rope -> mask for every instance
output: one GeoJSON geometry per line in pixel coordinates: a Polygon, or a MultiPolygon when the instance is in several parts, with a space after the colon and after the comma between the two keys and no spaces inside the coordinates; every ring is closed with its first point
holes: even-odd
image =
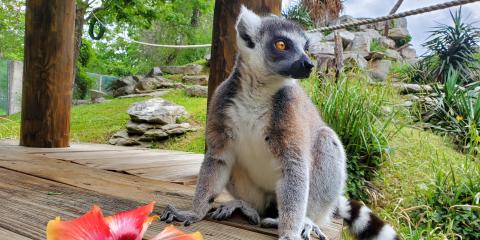
{"type": "MultiPolygon", "coordinates": [[[[456,0],[447,2],[425,7],[404,12],[375,18],[356,21],[351,22],[333,26],[325,27],[310,30],[307,32],[321,32],[330,31],[352,27],[362,25],[370,24],[379,22],[383,22],[399,18],[431,12],[448,8],[477,2],[479,2],[480,0],[456,0]]],[[[127,41],[144,45],[156,47],[171,48],[181,49],[194,48],[198,48],[211,47],[211,44],[185,45],[176,45],[156,44],[139,41],[134,40],[122,35],[117,35],[121,38],[127,41]]],[[[93,12],[92,14],[99,23],[108,29],[106,25],[100,20],[97,17],[93,12]]]]}
{"type": "MultiPolygon", "coordinates": [[[[157,47],[170,48],[181,49],[196,48],[200,48],[211,47],[211,44],[207,44],[189,45],[174,45],[160,44],[156,44],[139,41],[134,40],[129,38],[126,36],[119,34],[117,36],[129,42],[131,42],[143,45],[157,47]]],[[[92,13],[93,17],[103,26],[107,29],[110,30],[94,13],[92,13]]]]}
{"type": "Polygon", "coordinates": [[[307,32],[316,32],[320,31],[321,32],[330,31],[352,27],[356,26],[369,24],[386,21],[399,18],[426,13],[439,10],[457,6],[468,4],[480,1],[480,0],[456,0],[447,2],[425,7],[404,12],[375,18],[356,21],[328,27],[323,27],[315,29],[310,30],[307,32]]]}

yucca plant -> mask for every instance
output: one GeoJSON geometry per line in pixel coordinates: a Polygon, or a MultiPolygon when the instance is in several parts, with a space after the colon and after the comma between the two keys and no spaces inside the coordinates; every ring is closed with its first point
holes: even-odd
{"type": "Polygon", "coordinates": [[[435,88],[438,96],[433,107],[430,105],[423,106],[424,112],[422,115],[425,122],[432,124],[432,128],[436,131],[451,135],[454,139],[463,149],[478,153],[480,142],[480,99],[477,92],[471,86],[467,87],[463,87],[458,85],[460,78],[460,74],[454,70],[450,70],[443,85],[443,89],[435,88]]]}
{"type": "Polygon", "coordinates": [[[472,23],[465,23],[462,18],[462,12],[461,9],[454,13],[450,12],[453,23],[452,27],[451,25],[441,24],[432,30],[428,41],[422,45],[428,50],[420,64],[428,66],[429,74],[434,80],[441,82],[445,82],[449,71],[454,70],[458,72],[461,78],[461,83],[464,84],[474,82],[476,77],[475,72],[479,70],[479,65],[475,58],[475,54],[477,53],[480,39],[479,28],[475,27],[472,23]]]}
{"type": "Polygon", "coordinates": [[[282,14],[284,17],[288,19],[296,22],[303,26],[306,29],[310,29],[314,27],[314,24],[310,16],[310,11],[301,4],[296,4],[283,11],[282,14]]]}

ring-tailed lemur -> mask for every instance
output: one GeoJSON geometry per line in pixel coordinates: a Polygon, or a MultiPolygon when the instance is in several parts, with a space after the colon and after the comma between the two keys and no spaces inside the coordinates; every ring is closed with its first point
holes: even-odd
{"type": "Polygon", "coordinates": [[[168,206],[163,213],[161,219],[168,222],[179,221],[187,225],[200,220],[209,215],[213,218],[219,220],[230,217],[235,210],[240,210],[252,224],[260,224],[264,227],[278,227],[280,239],[309,239],[312,230],[321,240],[326,238],[315,222],[328,220],[335,210],[350,224],[351,231],[360,239],[377,239],[382,240],[399,239],[392,227],[371,213],[370,209],[355,201],[349,201],[342,197],[346,178],[345,155],[342,144],[334,131],[323,122],[315,107],[295,80],[308,77],[312,69],[313,65],[305,53],[308,48],[308,40],[303,30],[295,24],[276,16],[261,17],[242,6],[236,27],[237,33],[238,56],[232,74],[218,88],[214,94],[209,108],[206,135],[208,149],[200,171],[198,182],[193,202],[193,210],[187,211],[178,210],[172,206],[168,206]],[[225,187],[235,199],[222,205],[214,211],[209,213],[215,198],[225,187]]]}

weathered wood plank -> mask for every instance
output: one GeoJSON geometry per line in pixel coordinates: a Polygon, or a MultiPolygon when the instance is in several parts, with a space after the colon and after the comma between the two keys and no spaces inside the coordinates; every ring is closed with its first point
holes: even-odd
{"type": "MultiPolygon", "coordinates": [[[[145,203],[121,198],[58,183],[48,180],[42,179],[6,169],[0,168],[0,179],[4,179],[0,183],[0,204],[2,207],[0,210],[0,227],[4,228],[12,232],[19,233],[33,239],[45,239],[45,229],[48,221],[58,216],[64,219],[71,219],[79,216],[90,209],[93,203],[102,207],[106,215],[110,215],[116,212],[131,209],[139,206],[145,203]]],[[[204,221],[187,228],[179,227],[187,231],[201,231],[207,239],[274,239],[273,237],[213,222],[204,221]]],[[[157,233],[161,231],[167,224],[160,222],[154,222],[145,236],[148,238],[152,237],[157,233]]],[[[156,208],[154,213],[158,214],[161,212],[161,208],[156,208]]]]}
{"type": "Polygon", "coordinates": [[[9,240],[29,240],[31,239],[24,236],[10,231],[2,228],[0,226],[0,237],[1,235],[2,239],[9,240]]]}

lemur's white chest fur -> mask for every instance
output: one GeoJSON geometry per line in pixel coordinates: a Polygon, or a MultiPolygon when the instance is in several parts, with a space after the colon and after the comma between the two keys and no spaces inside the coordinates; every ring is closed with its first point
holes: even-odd
{"type": "Polygon", "coordinates": [[[280,165],[280,161],[274,157],[269,148],[266,141],[267,133],[267,127],[269,126],[273,102],[272,97],[280,88],[286,84],[292,84],[292,81],[287,81],[267,88],[263,86],[252,89],[252,86],[245,87],[233,100],[234,104],[229,110],[229,115],[232,119],[234,135],[235,136],[231,147],[234,152],[236,162],[244,168],[251,179],[256,185],[268,191],[274,192],[281,173],[280,165]]]}

